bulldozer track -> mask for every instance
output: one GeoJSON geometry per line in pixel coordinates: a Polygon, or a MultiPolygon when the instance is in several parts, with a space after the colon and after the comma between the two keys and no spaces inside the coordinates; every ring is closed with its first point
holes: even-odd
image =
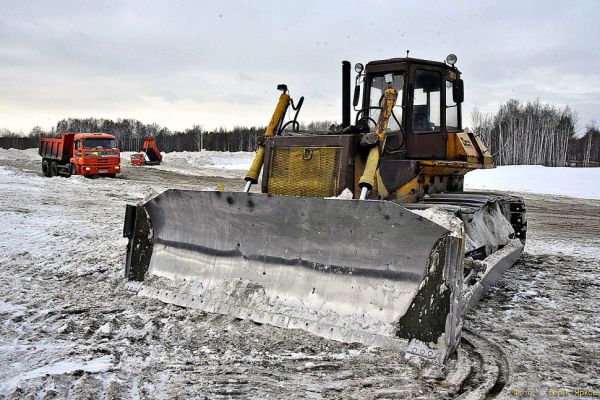
{"type": "Polygon", "coordinates": [[[458,356],[459,358],[458,365],[463,365],[463,372],[464,370],[465,360],[460,357],[467,357],[469,368],[465,369],[469,372],[463,375],[464,380],[460,384],[460,389],[457,393],[457,398],[465,400],[486,399],[493,399],[499,396],[508,382],[510,373],[510,365],[506,356],[502,348],[484,337],[468,329],[463,328],[461,345],[462,343],[462,348],[458,356]]]}

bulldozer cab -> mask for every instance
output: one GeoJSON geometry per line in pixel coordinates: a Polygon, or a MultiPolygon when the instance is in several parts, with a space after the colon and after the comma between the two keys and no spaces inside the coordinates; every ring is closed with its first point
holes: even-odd
{"type": "MultiPolygon", "coordinates": [[[[388,125],[387,152],[387,158],[402,159],[446,159],[447,137],[448,132],[457,132],[462,130],[461,118],[462,84],[460,73],[456,68],[445,63],[411,58],[398,58],[371,62],[366,65],[364,77],[364,90],[362,109],[358,110],[357,122],[362,119],[368,123],[370,129],[374,129],[381,110],[380,103],[387,84],[385,80],[386,75],[393,77],[393,86],[398,92],[398,98],[388,125]]],[[[357,83],[361,80],[360,74],[357,83]]]]}

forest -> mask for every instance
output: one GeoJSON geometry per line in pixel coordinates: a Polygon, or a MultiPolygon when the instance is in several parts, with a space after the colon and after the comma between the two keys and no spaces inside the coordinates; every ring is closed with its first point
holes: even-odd
{"type": "MultiPolygon", "coordinates": [[[[482,136],[489,145],[496,165],[532,164],[550,166],[600,166],[600,130],[594,121],[586,125],[582,135],[577,135],[575,130],[576,115],[568,106],[562,108],[543,103],[539,101],[524,103],[511,99],[500,106],[497,112],[485,114],[476,109],[472,112],[471,118],[474,125],[468,129],[482,136]]],[[[165,152],[210,150],[221,151],[255,151],[257,144],[257,138],[264,133],[265,127],[235,127],[231,129],[220,128],[212,131],[205,130],[201,125],[195,125],[183,131],[172,131],[155,123],[147,124],[134,119],[119,119],[115,121],[109,119],[93,118],[70,118],[61,120],[48,132],[35,126],[29,134],[17,133],[4,129],[0,129],[0,148],[12,148],[23,149],[37,147],[39,142],[39,136],[57,136],[62,132],[103,132],[113,134],[120,140],[121,151],[140,151],[144,137],[151,136],[155,138],[160,149],[165,152]]],[[[335,129],[336,123],[332,121],[319,121],[301,125],[299,129],[311,131],[329,131],[335,129]]]]}
{"type": "Polygon", "coordinates": [[[501,105],[495,114],[484,114],[475,109],[471,115],[473,124],[472,130],[483,137],[485,143],[488,143],[497,165],[534,165],[557,166],[575,165],[582,166],[597,166],[600,159],[600,132],[594,121],[586,125],[582,136],[575,133],[576,115],[568,106],[560,108],[537,101],[525,103],[512,99],[501,105]]]}

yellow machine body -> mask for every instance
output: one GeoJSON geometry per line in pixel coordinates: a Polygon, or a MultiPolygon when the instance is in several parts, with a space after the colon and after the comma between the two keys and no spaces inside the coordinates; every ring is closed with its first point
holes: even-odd
{"type": "Polygon", "coordinates": [[[331,339],[395,349],[444,362],[460,342],[462,317],[520,256],[525,238],[526,222],[523,200],[515,196],[463,193],[464,176],[471,170],[494,167],[490,153],[479,136],[461,128],[462,81],[457,69],[445,63],[404,58],[371,62],[365,69],[363,102],[353,126],[350,122],[349,64],[344,62],[344,111],[342,127],[334,132],[299,132],[297,117],[303,98],[295,106],[285,86],[263,136],[259,138],[256,156],[246,175],[245,192],[169,190],[141,204],[127,206],[124,234],[129,240],[125,273],[136,293],[184,306],[286,328],[302,330],[331,339]],[[283,123],[290,106],[297,113],[293,120],[283,123]],[[260,182],[262,194],[250,189],[260,182]]]}

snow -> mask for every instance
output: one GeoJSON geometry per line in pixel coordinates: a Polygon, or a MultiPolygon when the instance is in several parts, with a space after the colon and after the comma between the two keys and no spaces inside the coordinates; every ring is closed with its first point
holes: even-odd
{"type": "Polygon", "coordinates": [[[0,395],[7,396],[14,392],[19,382],[51,375],[58,375],[71,373],[76,371],[95,372],[103,372],[107,371],[113,366],[114,358],[112,355],[109,355],[86,361],[79,359],[73,359],[64,361],[60,361],[25,372],[5,382],[0,385],[0,395]]]}
{"type": "MultiPolygon", "coordinates": [[[[244,173],[254,153],[168,153],[160,167],[131,167],[124,153],[122,176],[116,179],[54,178],[42,178],[37,150],[0,150],[0,357],[0,398],[220,398],[237,392],[239,397],[303,397],[308,392],[324,398],[377,397],[383,393],[394,398],[420,397],[426,399],[450,397],[440,385],[423,377],[423,368],[407,363],[395,352],[338,343],[295,330],[286,330],[165,304],[131,294],[123,280],[126,240],[122,236],[125,203],[133,204],[169,188],[212,189],[217,180],[197,177],[230,176],[227,185],[241,191],[244,173]]],[[[598,371],[600,312],[598,274],[600,270],[599,201],[525,194],[528,211],[528,243],[523,257],[476,308],[464,325],[502,348],[512,367],[505,391],[520,388],[579,387],[583,389],[600,387],[598,371]]],[[[519,185],[511,183],[509,173],[532,176],[534,180],[551,180],[556,186],[555,194],[580,197],[598,193],[599,169],[571,169],[522,166],[468,173],[466,186],[489,184],[486,189],[519,191],[519,185]],[[578,185],[582,186],[576,194],[568,190],[578,185]]],[[[526,190],[533,192],[543,189],[542,182],[533,182],[526,190]]]]}
{"type": "Polygon", "coordinates": [[[410,212],[412,212],[421,216],[441,226],[450,231],[452,236],[459,237],[463,236],[463,225],[462,221],[453,214],[438,207],[433,207],[423,210],[414,209],[410,212]]]}
{"type": "Polygon", "coordinates": [[[22,160],[24,159],[29,160],[40,161],[41,159],[38,153],[38,148],[33,148],[25,150],[19,150],[11,148],[7,149],[0,148],[0,160],[22,160]]]}
{"type": "Polygon", "coordinates": [[[501,166],[494,169],[483,169],[470,172],[465,176],[464,190],[491,190],[538,193],[590,199],[600,199],[600,168],[547,167],[536,165],[521,165],[517,166],[501,166]]]}
{"type": "MultiPolygon", "coordinates": [[[[162,153],[163,157],[163,162],[157,166],[146,167],[187,175],[202,176],[240,177],[248,170],[255,156],[255,152],[226,152],[208,151],[204,150],[200,152],[180,152],[162,153]]],[[[124,156],[128,162],[130,156],[124,156]]]]}

